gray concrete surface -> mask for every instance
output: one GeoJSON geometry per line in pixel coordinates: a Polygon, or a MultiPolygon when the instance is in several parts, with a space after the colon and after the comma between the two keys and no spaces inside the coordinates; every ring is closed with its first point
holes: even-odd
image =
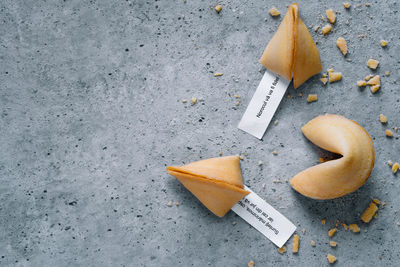
{"type": "Polygon", "coordinates": [[[385,163],[389,160],[400,161],[399,132],[391,139],[385,137],[384,129],[400,126],[399,79],[399,3],[395,0],[371,2],[370,8],[359,1],[350,1],[352,8],[346,12],[341,2],[300,1],[300,12],[306,26],[325,25],[320,17],[328,7],[338,12],[333,32],[326,37],[311,31],[319,47],[324,69],[332,68],[343,73],[343,81],[323,86],[316,75],[295,92],[290,86],[275,116],[279,123],[269,128],[262,142],[235,128],[264,72],[257,60],[283,18],[288,1],[163,1],[23,1],[5,0],[0,2],[0,150],[0,266],[246,266],[251,259],[259,266],[327,266],[326,254],[331,253],[338,257],[337,266],[400,266],[399,231],[400,180],[385,163]],[[248,153],[241,165],[245,183],[297,225],[301,243],[298,255],[288,252],[281,256],[273,244],[231,211],[223,219],[214,216],[178,182],[164,172],[166,166],[217,156],[220,150],[224,155],[248,153]],[[309,120],[324,112],[341,114],[360,123],[374,138],[377,163],[368,182],[353,194],[332,201],[317,201],[305,198],[293,191],[285,181],[301,170],[317,163],[323,151],[315,147],[302,136],[299,128],[309,120]],[[386,205],[369,225],[362,224],[359,217],[372,197],[385,201],[386,205]],[[333,239],[340,244],[334,249],[329,247],[328,229],[334,226],[337,219],[347,223],[359,223],[362,233],[354,234],[341,228],[333,239]],[[356,81],[371,73],[381,74],[382,88],[376,95],[356,87],[356,81]],[[340,35],[348,40],[349,53],[347,62],[334,45],[340,35]],[[378,71],[370,71],[365,64],[370,57],[380,60],[378,71]],[[283,14],[274,20],[267,13],[275,5],[283,14]],[[318,93],[319,100],[309,105],[306,101],[307,93],[318,93]],[[180,102],[193,97],[205,99],[194,105],[180,102]],[[387,115],[389,122],[386,127],[377,120],[380,113],[387,115]],[[224,6],[219,15],[212,9],[218,2],[224,6]],[[390,41],[387,49],[379,47],[381,38],[390,41]],[[167,207],[169,201],[180,201],[180,206],[167,207]],[[234,93],[240,96],[241,104],[236,107],[234,93]],[[215,78],[213,72],[225,73],[222,77],[215,78]],[[327,218],[326,226],[320,223],[321,218],[327,218]],[[265,163],[261,168],[257,164],[259,159],[265,163]],[[310,241],[315,239],[316,247],[311,247],[310,241]],[[391,71],[389,78],[384,75],[385,71],[391,71]],[[279,155],[271,155],[276,148],[279,155]],[[284,183],[273,183],[278,178],[284,183]]]}

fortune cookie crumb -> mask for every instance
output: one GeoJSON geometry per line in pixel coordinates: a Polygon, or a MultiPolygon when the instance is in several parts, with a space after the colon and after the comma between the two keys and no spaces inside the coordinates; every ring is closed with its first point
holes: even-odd
{"type": "Polygon", "coordinates": [[[328,254],[327,257],[329,263],[332,264],[336,262],[337,260],[337,259],[334,255],[330,254],[328,254]]]}
{"type": "Polygon", "coordinates": [[[337,228],[333,228],[328,231],[328,235],[329,237],[333,237],[337,231],[337,228]]]}
{"type": "Polygon", "coordinates": [[[280,12],[274,7],[273,7],[269,10],[269,14],[273,17],[279,16],[280,14],[280,12]]]}
{"type": "Polygon", "coordinates": [[[379,118],[380,122],[383,124],[387,123],[387,117],[385,115],[381,114],[380,113],[379,118]]]}
{"type": "Polygon", "coordinates": [[[332,25],[331,24],[327,24],[321,29],[321,33],[324,35],[326,35],[330,33],[332,29],[332,25]]]}
{"type": "Polygon", "coordinates": [[[335,12],[331,9],[327,9],[329,10],[326,10],[326,14],[329,21],[329,22],[333,24],[333,22],[334,24],[336,20],[336,16],[335,12]]]}
{"type": "Polygon", "coordinates": [[[278,252],[281,254],[285,253],[286,251],[286,246],[282,246],[281,248],[278,248],[278,252]]]}
{"type": "Polygon", "coordinates": [[[317,94],[309,94],[307,98],[307,102],[309,103],[314,102],[318,100],[318,98],[317,94]]]}
{"type": "Polygon", "coordinates": [[[347,44],[346,40],[342,37],[339,37],[336,42],[336,44],[339,49],[344,56],[346,55],[348,50],[347,49],[347,44]]]}
{"type": "Polygon", "coordinates": [[[378,67],[379,63],[380,62],[376,60],[371,58],[371,59],[368,60],[367,65],[368,67],[374,70],[378,67]]]}

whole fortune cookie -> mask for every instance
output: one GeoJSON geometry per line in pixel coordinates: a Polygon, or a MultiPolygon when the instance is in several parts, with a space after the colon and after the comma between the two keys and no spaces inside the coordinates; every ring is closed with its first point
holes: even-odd
{"type": "Polygon", "coordinates": [[[243,179],[242,179],[239,156],[226,156],[198,161],[182,166],[171,166],[167,167],[167,173],[175,177],[212,212],[219,217],[223,217],[237,202],[250,193],[249,191],[244,190],[243,179]]]}
{"type": "Polygon", "coordinates": [[[342,155],[340,159],[331,160],[306,169],[294,176],[290,181],[291,186],[301,194],[314,199],[331,199],[340,197],[348,194],[356,190],[364,184],[369,177],[374,166],[375,157],[375,153],[372,139],[365,129],[355,122],[340,115],[328,114],[316,117],[302,127],[302,131],[306,138],[307,138],[316,145],[328,151],[342,155]]]}
{"type": "Polygon", "coordinates": [[[277,31],[266,47],[260,60],[260,63],[264,65],[267,69],[280,75],[290,81],[293,77],[294,88],[296,89],[308,79],[322,70],[322,66],[318,50],[307,28],[299,16],[299,11],[298,4],[294,3],[289,6],[288,11],[285,16],[277,31]]]}

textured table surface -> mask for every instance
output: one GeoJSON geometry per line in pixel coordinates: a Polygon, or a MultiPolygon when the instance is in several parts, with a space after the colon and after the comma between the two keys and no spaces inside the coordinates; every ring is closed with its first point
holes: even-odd
{"type": "Polygon", "coordinates": [[[290,1],[169,1],[165,0],[101,1],[23,1],[5,0],[0,2],[0,150],[0,266],[246,266],[251,259],[258,266],[326,266],[328,252],[338,257],[337,266],[400,266],[399,230],[400,176],[392,174],[387,160],[400,161],[399,131],[391,138],[385,137],[384,129],[400,127],[399,78],[400,61],[399,4],[396,0],[372,1],[368,8],[363,1],[351,1],[351,10],[345,10],[341,0],[328,4],[321,1],[300,1],[300,13],[318,46],[324,69],[332,68],[343,73],[342,81],[324,86],[317,75],[295,90],[290,86],[273,120],[279,120],[278,125],[271,125],[261,141],[241,131],[236,127],[264,72],[258,61],[264,48],[279,25],[290,1]],[[298,255],[291,254],[291,238],[288,243],[288,252],[281,255],[271,242],[231,211],[223,219],[214,216],[174,178],[166,174],[165,167],[217,156],[220,151],[225,155],[237,154],[246,155],[241,163],[245,183],[296,224],[301,243],[298,255]],[[297,194],[286,181],[298,172],[317,163],[324,152],[313,145],[302,136],[300,129],[309,119],[326,112],[341,114],[360,123],[372,136],[376,151],[376,163],[369,181],[353,194],[332,201],[315,201],[297,194]],[[372,73],[381,75],[382,89],[376,94],[357,88],[356,81],[372,73]],[[373,197],[387,202],[370,224],[363,224],[359,217],[373,197]],[[337,219],[348,224],[357,223],[362,230],[358,235],[340,228],[332,240],[339,242],[335,249],[329,247],[328,229],[334,227],[337,219]],[[337,11],[337,21],[331,34],[323,36],[312,29],[327,24],[322,18],[329,7],[337,11]],[[336,39],[341,36],[348,40],[349,54],[345,59],[335,45],[336,39]],[[376,72],[367,68],[366,62],[370,57],[381,61],[376,72]],[[267,10],[275,5],[282,14],[278,19],[270,17],[267,10]],[[318,102],[306,103],[308,93],[318,93],[318,102]],[[380,112],[388,117],[388,125],[382,125],[378,119],[380,112]],[[219,3],[224,7],[218,15],[212,7],[219,3]],[[390,42],[386,48],[379,46],[382,38],[390,42]],[[191,97],[205,99],[191,106],[191,97]],[[223,73],[222,77],[214,77],[215,72],[223,73]],[[328,219],[324,226],[320,222],[322,218],[328,219]],[[238,107],[235,93],[241,98],[238,107]],[[310,245],[312,239],[316,242],[315,248],[310,245]]]}

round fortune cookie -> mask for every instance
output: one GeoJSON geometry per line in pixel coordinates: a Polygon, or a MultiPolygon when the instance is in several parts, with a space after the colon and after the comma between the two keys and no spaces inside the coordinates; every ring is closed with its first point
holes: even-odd
{"type": "Polygon", "coordinates": [[[372,140],[368,133],[357,123],[344,117],[339,115],[328,114],[319,116],[310,121],[302,127],[302,131],[306,138],[307,138],[316,145],[328,151],[342,155],[339,159],[328,161],[309,168],[295,175],[290,181],[292,187],[301,194],[314,199],[331,199],[340,197],[348,194],[356,190],[364,184],[369,177],[374,165],[375,157],[375,153],[372,140]]]}

